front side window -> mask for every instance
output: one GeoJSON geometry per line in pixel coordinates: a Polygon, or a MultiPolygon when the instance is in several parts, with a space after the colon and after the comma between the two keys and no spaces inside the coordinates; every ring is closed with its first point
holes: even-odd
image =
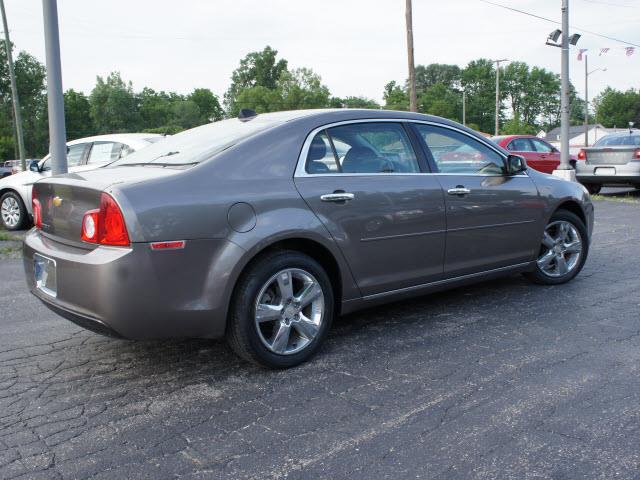
{"type": "Polygon", "coordinates": [[[111,162],[119,159],[123,145],[116,142],[94,142],[87,162],[89,164],[99,164],[111,162]]]}
{"type": "Polygon", "coordinates": [[[553,147],[546,143],[540,140],[534,139],[530,139],[533,144],[536,152],[541,153],[552,153],[553,151],[553,147]]]}
{"type": "Polygon", "coordinates": [[[510,142],[507,149],[511,151],[526,152],[531,152],[535,150],[529,140],[525,138],[517,138],[510,142]]]}
{"type": "Polygon", "coordinates": [[[349,174],[366,173],[416,173],[420,171],[416,156],[403,126],[399,123],[375,122],[377,123],[358,123],[338,126],[331,128],[316,135],[311,144],[307,158],[306,169],[307,173],[345,173],[349,174]],[[320,165],[326,165],[326,170],[320,165]]]}
{"type": "Polygon", "coordinates": [[[502,156],[489,147],[465,134],[449,129],[430,125],[416,124],[416,128],[424,140],[431,153],[440,173],[499,175],[504,175],[504,162],[502,156]]]}

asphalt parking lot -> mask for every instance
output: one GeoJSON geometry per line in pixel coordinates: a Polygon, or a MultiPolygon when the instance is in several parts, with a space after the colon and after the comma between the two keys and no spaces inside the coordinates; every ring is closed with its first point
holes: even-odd
{"type": "Polygon", "coordinates": [[[19,258],[2,258],[0,268],[0,478],[82,478],[377,479],[433,478],[640,479],[640,202],[596,201],[596,225],[590,257],[578,279],[561,287],[533,286],[518,276],[367,311],[339,319],[321,353],[310,363],[287,371],[266,371],[238,361],[222,342],[192,341],[134,342],[104,338],[81,329],[50,312],[26,292],[19,258]]]}

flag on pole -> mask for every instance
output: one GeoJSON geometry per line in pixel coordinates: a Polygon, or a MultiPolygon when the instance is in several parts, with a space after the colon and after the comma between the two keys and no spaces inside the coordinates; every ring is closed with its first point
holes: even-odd
{"type": "Polygon", "coordinates": [[[577,59],[578,61],[582,61],[584,52],[585,53],[586,51],[587,53],[587,49],[580,49],[578,54],[577,59]]]}
{"type": "Polygon", "coordinates": [[[609,52],[610,48],[601,48],[600,51],[599,56],[600,56],[609,52]]]}
{"type": "Polygon", "coordinates": [[[635,48],[633,47],[627,47],[625,48],[626,54],[626,56],[630,56],[634,54],[635,50],[635,48]]]}

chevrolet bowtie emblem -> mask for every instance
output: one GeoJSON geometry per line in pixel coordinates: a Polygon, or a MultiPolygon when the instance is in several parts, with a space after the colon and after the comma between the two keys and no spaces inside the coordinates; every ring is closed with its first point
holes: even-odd
{"type": "Polygon", "coordinates": [[[52,201],[52,202],[55,207],[59,207],[63,203],[63,199],[61,197],[57,196],[55,196],[52,201]]]}

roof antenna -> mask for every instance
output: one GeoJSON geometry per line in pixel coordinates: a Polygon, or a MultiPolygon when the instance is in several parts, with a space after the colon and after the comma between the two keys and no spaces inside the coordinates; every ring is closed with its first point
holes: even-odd
{"type": "Polygon", "coordinates": [[[254,110],[250,109],[241,109],[239,113],[238,118],[240,121],[245,122],[249,121],[254,118],[258,115],[254,110]]]}

